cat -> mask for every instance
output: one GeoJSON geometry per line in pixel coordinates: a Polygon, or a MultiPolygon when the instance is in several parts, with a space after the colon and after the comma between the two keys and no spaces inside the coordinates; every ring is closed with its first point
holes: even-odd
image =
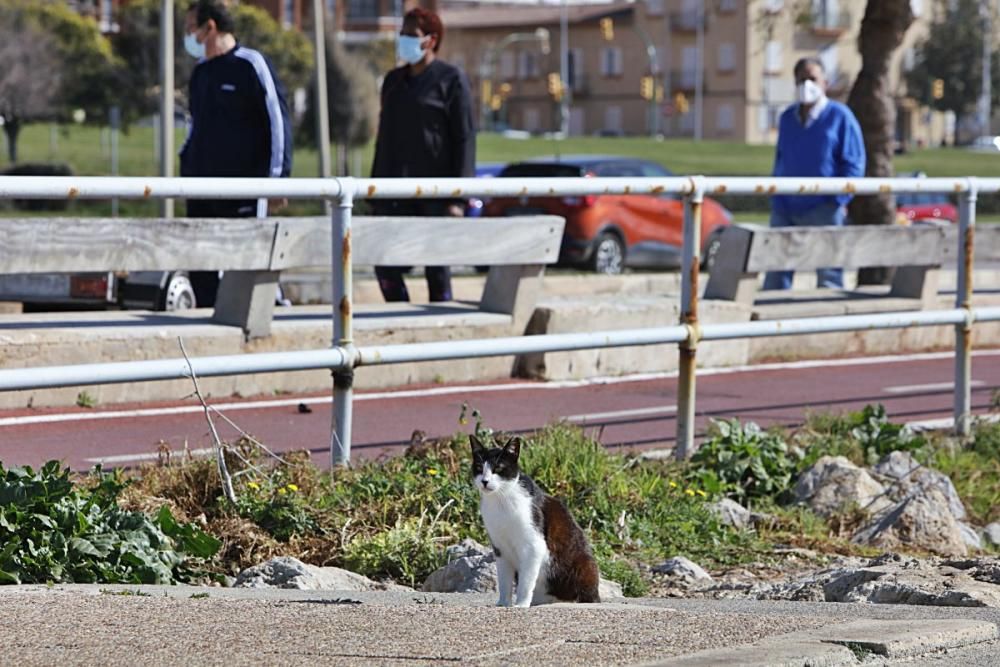
{"type": "Polygon", "coordinates": [[[480,494],[481,514],[496,557],[499,593],[498,606],[510,606],[512,591],[516,589],[513,606],[522,607],[556,601],[599,602],[599,570],[584,533],[561,501],[549,495],[519,469],[520,439],[514,436],[502,447],[487,448],[472,434],[470,441],[472,452],[472,480],[480,494]]]}

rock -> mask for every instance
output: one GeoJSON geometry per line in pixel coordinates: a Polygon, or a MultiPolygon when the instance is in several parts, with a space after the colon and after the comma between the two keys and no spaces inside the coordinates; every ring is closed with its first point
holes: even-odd
{"type": "Polygon", "coordinates": [[[828,517],[838,513],[852,506],[856,506],[871,514],[876,513],[892,505],[885,497],[885,488],[874,479],[863,469],[853,464],[844,456],[824,456],[811,467],[801,474],[794,488],[794,493],[797,501],[807,503],[819,516],[828,517]]]}
{"type": "Polygon", "coordinates": [[[993,546],[1000,546],[1000,522],[995,522],[986,526],[983,531],[983,539],[989,544],[993,546]]]}
{"type": "Polygon", "coordinates": [[[497,572],[495,558],[492,549],[467,538],[462,543],[448,547],[447,551],[449,560],[448,564],[432,573],[424,582],[421,590],[427,592],[485,592],[497,590],[497,572]]]}
{"type": "Polygon", "coordinates": [[[355,573],[335,567],[319,567],[307,564],[295,558],[289,557],[278,557],[246,569],[237,576],[234,587],[249,588],[277,588],[307,590],[331,590],[354,591],[390,590],[413,590],[407,587],[391,583],[384,584],[355,573]]]}
{"type": "Polygon", "coordinates": [[[936,487],[947,499],[949,508],[955,519],[960,521],[966,518],[966,511],[959,495],[950,478],[939,471],[928,468],[917,462],[909,452],[894,451],[884,457],[874,466],[873,471],[876,475],[882,477],[890,495],[896,500],[901,500],[908,495],[919,493],[921,489],[936,487]]]}
{"type": "Polygon", "coordinates": [[[781,583],[755,586],[749,594],[756,599],[801,600],[831,602],[860,602],[867,603],[1000,608],[1000,560],[986,558],[957,561],[925,561],[888,554],[864,564],[833,568],[816,572],[796,580],[781,583]]]}
{"type": "Polygon", "coordinates": [[[982,539],[978,531],[972,526],[964,522],[958,521],[958,525],[962,539],[968,548],[979,550],[983,550],[982,539]]]}
{"type": "Polygon", "coordinates": [[[965,556],[968,551],[958,523],[951,513],[947,499],[937,487],[931,486],[922,489],[919,495],[911,495],[875,518],[854,535],[852,542],[892,549],[903,546],[922,548],[937,554],[947,556],[965,556]]]}
{"type": "Polygon", "coordinates": [[[601,577],[599,584],[599,595],[602,601],[606,601],[610,599],[624,597],[622,586],[616,582],[602,578],[601,577]]]}
{"type": "Polygon", "coordinates": [[[738,503],[728,498],[723,498],[722,500],[708,505],[708,509],[718,516],[721,522],[726,525],[739,529],[745,529],[751,525],[751,512],[738,503]]]}
{"type": "MultiPolygon", "coordinates": [[[[425,581],[421,589],[425,592],[457,593],[476,592],[497,592],[497,572],[495,558],[492,548],[478,543],[470,539],[466,539],[459,544],[450,546],[446,550],[449,560],[448,564],[432,573],[425,581]]],[[[621,584],[601,577],[599,585],[599,594],[602,600],[624,596],[621,584]]]]}
{"type": "Polygon", "coordinates": [[[675,577],[688,579],[695,581],[699,580],[704,581],[712,581],[712,577],[702,568],[697,564],[682,556],[676,556],[653,568],[652,571],[675,577]]]}

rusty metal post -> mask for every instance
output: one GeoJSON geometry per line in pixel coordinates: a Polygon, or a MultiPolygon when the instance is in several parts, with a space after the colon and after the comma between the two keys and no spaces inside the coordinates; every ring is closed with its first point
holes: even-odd
{"type": "Polygon", "coordinates": [[[688,328],[689,335],[687,340],[679,344],[679,360],[677,426],[675,456],[679,461],[688,458],[694,451],[696,374],[696,356],[698,340],[698,305],[701,238],[701,223],[704,186],[700,177],[692,177],[692,192],[685,196],[684,209],[681,311],[680,323],[688,328]]]}
{"type": "MultiPolygon", "coordinates": [[[[333,346],[344,348],[349,352],[349,356],[357,361],[353,342],[353,324],[352,317],[353,305],[351,229],[352,225],[352,213],[355,185],[352,178],[341,178],[341,194],[332,213],[333,231],[332,235],[333,329],[333,346]]],[[[333,467],[348,465],[350,461],[352,430],[353,364],[351,368],[334,371],[333,425],[331,443],[331,463],[333,467]]]]}
{"type": "Polygon", "coordinates": [[[959,238],[956,297],[956,308],[963,309],[966,314],[964,322],[956,325],[955,350],[954,427],[956,435],[968,436],[971,431],[971,357],[973,312],[972,307],[974,257],[974,234],[978,185],[975,178],[968,178],[968,188],[961,198],[960,203],[959,238]]]}

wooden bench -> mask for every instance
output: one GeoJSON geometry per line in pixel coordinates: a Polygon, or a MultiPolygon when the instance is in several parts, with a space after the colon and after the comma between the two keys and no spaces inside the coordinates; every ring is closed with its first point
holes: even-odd
{"type": "MultiPolygon", "coordinates": [[[[269,335],[277,286],[282,270],[331,266],[331,220],[325,217],[312,218],[162,219],[63,219],[0,219],[0,274],[130,271],[225,270],[213,318],[218,323],[242,327],[248,338],[269,335]]],[[[481,311],[511,315],[514,324],[528,321],[538,294],[545,265],[557,261],[565,219],[554,216],[494,218],[418,218],[354,217],[352,224],[352,260],[354,265],[478,265],[491,266],[479,305],[481,311]]]]}
{"type": "MultiPolygon", "coordinates": [[[[787,290],[758,293],[761,273],[780,270],[809,271],[829,267],[856,269],[868,267],[891,267],[895,269],[889,289],[839,291],[847,299],[856,298],[870,301],[874,298],[910,300],[891,304],[873,302],[872,307],[915,309],[936,307],[938,303],[938,286],[939,270],[942,266],[955,266],[958,250],[958,225],[860,226],[773,229],[761,226],[737,224],[725,229],[720,236],[720,244],[714,256],[703,298],[732,301],[748,305],[789,298],[787,290]]],[[[975,260],[980,261],[1000,259],[1000,230],[992,224],[975,228],[975,260]]]]}

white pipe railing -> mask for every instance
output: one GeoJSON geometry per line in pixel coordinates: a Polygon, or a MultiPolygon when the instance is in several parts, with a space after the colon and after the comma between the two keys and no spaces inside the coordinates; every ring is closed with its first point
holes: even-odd
{"type": "Polygon", "coordinates": [[[334,370],[334,425],[331,438],[332,463],[343,464],[350,459],[353,372],[357,366],[668,343],[679,344],[680,364],[678,402],[686,407],[678,412],[677,455],[684,456],[693,451],[696,357],[698,341],[942,325],[956,326],[955,397],[955,428],[965,434],[970,427],[971,328],[976,321],[1000,321],[1000,307],[971,308],[975,200],[979,193],[1000,193],[1000,178],[798,178],[740,177],[444,179],[331,179],[80,177],[0,177],[0,198],[96,199],[119,198],[144,199],[179,198],[228,199],[257,197],[337,200],[333,213],[334,347],[327,349],[289,352],[0,370],[0,391],[185,378],[193,371],[202,377],[324,368],[334,370]],[[685,199],[685,241],[682,282],[682,320],[679,325],[654,328],[355,348],[353,341],[351,291],[353,265],[348,242],[354,199],[597,195],[601,194],[671,194],[685,199]],[[912,193],[917,192],[958,194],[961,206],[956,309],[703,325],[697,322],[700,204],[705,195],[807,195],[912,193]]]}

